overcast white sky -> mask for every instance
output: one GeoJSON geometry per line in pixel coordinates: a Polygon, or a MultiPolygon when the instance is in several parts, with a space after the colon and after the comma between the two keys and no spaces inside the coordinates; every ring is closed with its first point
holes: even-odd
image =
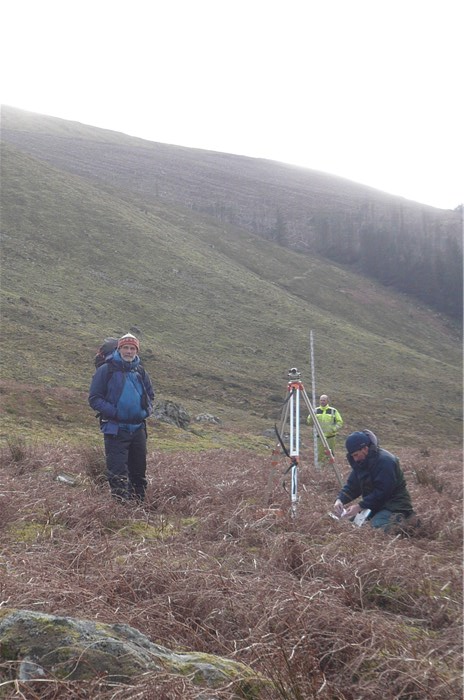
{"type": "Polygon", "coordinates": [[[0,54],[1,68],[0,103],[122,132],[160,142],[278,160],[332,173],[382,190],[437,207],[454,208],[464,202],[463,87],[464,50],[461,0],[124,0],[13,0],[2,4],[0,54]]]}

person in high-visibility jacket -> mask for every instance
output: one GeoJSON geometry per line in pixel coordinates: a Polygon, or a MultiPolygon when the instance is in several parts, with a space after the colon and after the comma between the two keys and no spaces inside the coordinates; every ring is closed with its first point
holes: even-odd
{"type": "MultiPolygon", "coordinates": [[[[329,399],[327,395],[323,394],[319,398],[320,404],[315,410],[316,416],[333,454],[335,449],[336,435],[343,425],[343,420],[339,411],[335,408],[329,405],[329,399]]],[[[328,461],[329,457],[325,451],[325,447],[317,434],[318,446],[318,462],[328,461]]],[[[307,419],[307,425],[313,425],[313,421],[310,414],[307,419]]]]}

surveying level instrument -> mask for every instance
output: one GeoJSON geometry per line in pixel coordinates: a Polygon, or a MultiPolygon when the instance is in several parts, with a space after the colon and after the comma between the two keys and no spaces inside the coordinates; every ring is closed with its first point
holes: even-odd
{"type": "Polygon", "coordinates": [[[298,478],[300,435],[300,408],[302,399],[312,419],[315,428],[341,487],[343,483],[335,465],[334,456],[321,427],[314,409],[311,404],[301,379],[301,374],[295,366],[288,371],[287,397],[284,403],[279,431],[276,430],[280,445],[291,462],[285,474],[290,472],[291,480],[290,494],[291,498],[291,515],[295,517],[298,498],[298,478]],[[289,445],[288,450],[283,441],[283,436],[288,433],[289,437],[289,445]],[[288,431],[285,430],[288,425],[288,431]]]}

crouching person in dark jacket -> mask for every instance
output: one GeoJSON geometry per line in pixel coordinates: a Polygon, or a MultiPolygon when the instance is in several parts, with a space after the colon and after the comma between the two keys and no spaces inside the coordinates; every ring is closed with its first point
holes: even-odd
{"type": "Polygon", "coordinates": [[[140,346],[139,341],[135,336],[128,334],[119,338],[117,348],[102,366],[97,369],[93,377],[89,392],[89,405],[100,414],[100,427],[104,436],[107,476],[112,495],[123,502],[129,499],[143,500],[147,484],[146,477],[147,434],[146,419],[153,411],[154,390],[148,373],[142,368],[138,354],[140,346]]]}
{"type": "Polygon", "coordinates": [[[405,478],[397,457],[386,450],[379,447],[374,435],[369,431],[351,433],[346,440],[347,459],[352,469],[346,483],[340,492],[333,507],[334,512],[338,517],[354,518],[361,510],[370,509],[369,522],[375,528],[381,528],[386,532],[396,523],[400,523],[414,514],[410,495],[408,491],[405,478]],[[345,509],[345,505],[360,497],[361,500],[345,509]]]}

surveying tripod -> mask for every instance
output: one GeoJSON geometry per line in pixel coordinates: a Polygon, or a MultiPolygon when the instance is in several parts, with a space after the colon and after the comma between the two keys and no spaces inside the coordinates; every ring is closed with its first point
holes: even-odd
{"type": "Polygon", "coordinates": [[[343,483],[334,463],[334,456],[321,427],[314,409],[311,404],[301,379],[301,374],[297,368],[291,368],[288,373],[287,397],[283,406],[280,429],[277,433],[280,445],[292,463],[285,473],[291,472],[291,487],[290,491],[291,501],[291,514],[295,518],[298,499],[298,479],[300,432],[300,404],[302,398],[311,417],[315,428],[341,487],[343,483]],[[289,448],[286,447],[283,441],[283,436],[288,421],[289,425],[289,448]]]}

